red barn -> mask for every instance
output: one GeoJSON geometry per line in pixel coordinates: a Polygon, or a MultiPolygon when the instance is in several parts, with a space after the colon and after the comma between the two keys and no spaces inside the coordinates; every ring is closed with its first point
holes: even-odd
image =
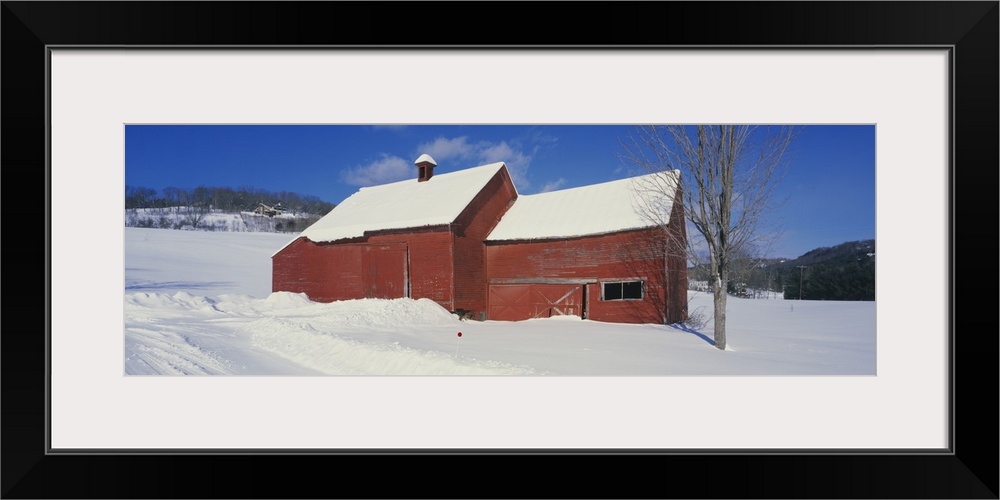
{"type": "Polygon", "coordinates": [[[678,190],[679,172],[673,171],[547,193],[519,196],[504,163],[496,163],[434,176],[435,161],[425,154],[416,161],[417,179],[360,189],[272,256],[273,271],[272,290],[307,294],[312,300],[324,302],[363,298],[430,298],[451,311],[477,319],[517,320],[558,315],[570,315],[601,321],[636,323],[672,323],[686,320],[687,286],[683,209],[678,190]],[[650,180],[669,187],[654,198],[643,195],[650,180]]]}

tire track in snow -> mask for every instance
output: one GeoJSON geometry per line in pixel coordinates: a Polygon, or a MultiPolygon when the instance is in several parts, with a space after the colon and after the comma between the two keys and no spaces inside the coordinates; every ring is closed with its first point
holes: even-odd
{"type": "Polygon", "coordinates": [[[200,347],[184,334],[172,331],[172,327],[165,327],[158,330],[126,326],[125,349],[125,373],[131,375],[178,374],[185,375],[218,375],[232,373],[225,359],[200,347]]]}
{"type": "Polygon", "coordinates": [[[251,342],[254,347],[274,353],[296,363],[330,375],[537,375],[534,369],[500,362],[458,357],[435,351],[426,351],[402,346],[397,342],[386,344],[359,341],[351,338],[349,332],[337,333],[317,329],[309,320],[268,317],[251,322],[245,327],[252,333],[251,342]]]}

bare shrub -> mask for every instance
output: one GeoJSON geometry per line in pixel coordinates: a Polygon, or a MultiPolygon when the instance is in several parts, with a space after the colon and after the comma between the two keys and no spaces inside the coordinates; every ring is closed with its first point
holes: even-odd
{"type": "Polygon", "coordinates": [[[688,316],[686,320],[683,324],[692,329],[698,331],[702,330],[711,320],[711,318],[706,312],[706,308],[703,306],[691,311],[689,310],[688,316]]]}

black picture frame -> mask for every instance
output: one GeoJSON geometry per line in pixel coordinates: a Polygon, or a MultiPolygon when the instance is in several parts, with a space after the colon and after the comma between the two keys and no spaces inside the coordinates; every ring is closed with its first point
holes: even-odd
{"type": "Polygon", "coordinates": [[[991,311],[976,311],[969,301],[956,311],[957,291],[993,300],[995,289],[986,290],[996,258],[998,139],[999,2],[585,2],[553,4],[548,10],[535,3],[196,2],[4,2],[2,8],[2,163],[8,180],[4,207],[10,233],[2,251],[9,266],[5,330],[2,335],[2,494],[4,498],[310,498],[481,498],[998,498],[997,435],[997,318],[991,311]],[[949,453],[746,453],[418,453],[302,454],[214,453],[48,454],[47,350],[50,233],[36,210],[44,195],[46,222],[49,216],[47,145],[47,47],[161,46],[230,47],[311,46],[414,46],[508,47],[738,47],[950,47],[952,70],[950,248],[951,449],[949,453]],[[25,269],[45,271],[43,279],[16,272],[25,269]],[[457,14],[464,22],[445,21],[457,14]],[[316,477],[313,468],[329,472],[316,477]],[[967,238],[957,239],[959,226],[967,238]]]}

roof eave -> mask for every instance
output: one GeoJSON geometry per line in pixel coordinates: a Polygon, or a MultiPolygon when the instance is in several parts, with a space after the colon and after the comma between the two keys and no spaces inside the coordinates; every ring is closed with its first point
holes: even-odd
{"type": "Polygon", "coordinates": [[[558,241],[572,239],[578,239],[611,235],[625,233],[646,231],[654,229],[660,229],[661,225],[650,225],[638,227],[627,228],[581,234],[573,235],[548,236],[536,237],[521,237],[497,239],[486,238],[485,243],[507,243],[530,242],[539,242],[558,241]]]}

